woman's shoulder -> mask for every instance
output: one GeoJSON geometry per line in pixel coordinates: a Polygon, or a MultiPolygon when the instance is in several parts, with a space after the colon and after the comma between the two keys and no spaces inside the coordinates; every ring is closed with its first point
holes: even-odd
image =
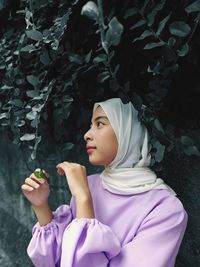
{"type": "Polygon", "coordinates": [[[156,213],[163,214],[163,215],[166,214],[170,215],[175,214],[181,214],[187,217],[187,213],[182,202],[177,195],[172,194],[170,191],[163,189],[158,190],[154,189],[155,190],[150,190],[148,193],[148,197],[146,198],[146,202],[152,203],[153,201],[153,207],[151,211],[153,211],[151,213],[155,215],[156,213]]]}
{"type": "Polygon", "coordinates": [[[100,173],[95,173],[91,174],[87,176],[89,188],[92,190],[93,188],[97,186],[97,185],[100,181],[100,173]]]}

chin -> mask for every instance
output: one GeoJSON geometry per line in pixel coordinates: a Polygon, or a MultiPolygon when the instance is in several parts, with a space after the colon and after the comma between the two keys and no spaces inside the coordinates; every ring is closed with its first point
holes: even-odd
{"type": "Polygon", "coordinates": [[[106,164],[104,162],[96,160],[89,159],[89,161],[92,165],[97,166],[103,166],[106,164]]]}

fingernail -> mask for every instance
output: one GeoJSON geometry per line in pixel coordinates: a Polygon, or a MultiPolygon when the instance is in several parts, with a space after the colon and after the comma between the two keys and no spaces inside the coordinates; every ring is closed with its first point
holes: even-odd
{"type": "Polygon", "coordinates": [[[36,187],[34,188],[39,188],[39,184],[38,184],[34,186],[36,187]]]}

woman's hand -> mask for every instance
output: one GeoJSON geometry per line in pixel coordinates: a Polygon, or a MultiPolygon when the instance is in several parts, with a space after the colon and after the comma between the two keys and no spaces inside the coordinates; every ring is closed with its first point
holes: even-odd
{"type": "MultiPolygon", "coordinates": [[[[46,204],[48,200],[48,197],[50,193],[49,185],[46,179],[41,178],[37,178],[33,173],[28,177],[26,178],[24,183],[21,187],[23,193],[27,199],[31,202],[33,206],[38,207],[42,206],[46,204]]],[[[46,173],[44,174],[48,177],[49,175],[46,173]]],[[[36,171],[39,171],[41,169],[36,169],[36,171]]]]}
{"type": "Polygon", "coordinates": [[[57,172],[61,175],[66,175],[67,181],[72,195],[77,198],[82,198],[90,196],[90,192],[87,179],[86,168],[80,164],[67,162],[66,161],[61,163],[56,166],[57,170],[57,172]]]}

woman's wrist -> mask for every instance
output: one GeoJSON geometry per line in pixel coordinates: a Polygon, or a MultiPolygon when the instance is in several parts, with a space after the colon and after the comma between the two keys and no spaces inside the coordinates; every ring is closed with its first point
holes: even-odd
{"type": "Polygon", "coordinates": [[[88,194],[84,195],[75,197],[76,205],[76,218],[95,218],[94,210],[93,207],[93,203],[92,198],[90,194],[88,194]]]}
{"type": "Polygon", "coordinates": [[[49,202],[47,202],[42,205],[38,206],[36,206],[32,204],[32,207],[35,213],[37,218],[40,225],[43,226],[47,224],[52,221],[53,217],[53,215],[48,203],[49,202]]]}

